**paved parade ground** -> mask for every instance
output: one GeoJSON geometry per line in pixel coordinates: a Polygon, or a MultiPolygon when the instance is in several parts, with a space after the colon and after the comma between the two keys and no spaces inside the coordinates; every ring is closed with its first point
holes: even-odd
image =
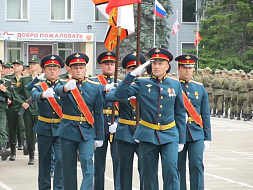
{"type": "MultiPolygon", "coordinates": [[[[211,118],[212,128],[212,141],[210,144],[210,149],[204,153],[205,173],[205,190],[253,190],[253,121],[248,122],[226,119],[211,118]]],[[[17,150],[16,162],[12,162],[8,160],[4,162],[0,160],[0,190],[37,190],[38,160],[38,153],[35,154],[35,166],[27,166],[28,156],[23,156],[21,150],[17,150]]],[[[107,164],[105,186],[105,190],[113,190],[112,162],[108,153],[107,160],[107,164]]],[[[138,190],[139,186],[137,168],[137,162],[135,158],[134,169],[133,190],[138,190]]],[[[78,181],[80,186],[82,176],[80,168],[80,163],[78,163],[78,181]]],[[[161,168],[160,166],[159,175],[160,190],[162,190],[162,183],[161,168]]]]}

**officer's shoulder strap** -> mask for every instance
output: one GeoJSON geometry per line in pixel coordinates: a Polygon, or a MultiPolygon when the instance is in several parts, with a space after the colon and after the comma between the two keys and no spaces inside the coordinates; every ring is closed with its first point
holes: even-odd
{"type": "Polygon", "coordinates": [[[191,82],[192,82],[199,85],[203,86],[203,84],[199,82],[191,80],[191,82]]]}
{"type": "Polygon", "coordinates": [[[98,85],[101,85],[99,84],[101,83],[97,82],[87,79],[87,82],[98,85]]]}

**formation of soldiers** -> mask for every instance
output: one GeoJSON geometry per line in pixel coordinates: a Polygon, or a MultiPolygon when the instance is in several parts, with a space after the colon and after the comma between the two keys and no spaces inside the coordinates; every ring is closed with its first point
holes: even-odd
{"type": "Polygon", "coordinates": [[[240,119],[250,120],[252,115],[253,77],[241,71],[215,71],[215,76],[211,76],[211,68],[197,71],[198,76],[194,77],[194,66],[198,58],[192,55],[182,55],[177,57],[179,80],[175,79],[176,75],[168,76],[171,69],[170,63],[173,59],[173,55],[167,50],[160,48],[152,48],[148,54],[150,61],[146,62],[144,55],[140,54],[140,62],[138,68],[136,62],[136,52],[131,52],[124,57],[122,65],[126,73],[117,75],[123,80],[114,80],[116,53],[111,51],[101,53],[97,59],[103,74],[93,77],[85,77],[89,57],[83,53],[74,53],[67,57],[65,63],[59,55],[47,55],[41,60],[32,57],[26,70],[21,60],[15,60],[10,64],[0,62],[0,123],[0,134],[1,160],[15,161],[17,148],[23,151],[24,155],[29,155],[28,165],[34,165],[35,144],[37,141],[39,166],[38,185],[39,189],[51,189],[51,178],[50,174],[53,149],[55,160],[53,189],[61,189],[70,190],[77,189],[77,161],[78,153],[82,169],[83,177],[80,189],[84,190],[89,189],[103,190],[104,186],[107,150],[109,145],[113,164],[114,190],[132,190],[133,157],[136,152],[138,159],[138,168],[140,180],[140,190],[146,189],[153,190],[158,189],[158,165],[159,155],[162,159],[163,189],[186,189],[186,155],[189,154],[190,185],[192,190],[199,189],[204,189],[203,151],[208,149],[211,135],[210,113],[214,116],[221,116],[240,119]],[[138,101],[140,112],[135,112],[138,101]],[[67,72],[60,75],[63,66],[67,72]],[[144,77],[138,77],[145,72],[149,73],[144,77]],[[139,116],[140,120],[136,121],[139,116]]]}

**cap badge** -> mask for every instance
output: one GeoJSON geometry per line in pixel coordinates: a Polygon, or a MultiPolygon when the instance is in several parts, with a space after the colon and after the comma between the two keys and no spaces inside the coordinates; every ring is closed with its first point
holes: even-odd
{"type": "Polygon", "coordinates": [[[138,54],[135,52],[134,51],[132,55],[136,56],[138,54]]]}
{"type": "Polygon", "coordinates": [[[55,57],[53,56],[49,59],[55,59],[55,57]]]}
{"type": "Polygon", "coordinates": [[[79,55],[78,53],[74,56],[78,58],[79,57],[81,56],[79,55]]]}
{"type": "Polygon", "coordinates": [[[158,48],[154,51],[158,53],[159,52],[161,51],[159,50],[158,48]]]}
{"type": "Polygon", "coordinates": [[[186,59],[190,59],[191,58],[188,54],[186,58],[186,59]]]}
{"type": "Polygon", "coordinates": [[[108,52],[107,55],[112,55],[111,52],[108,52]]]}
{"type": "Polygon", "coordinates": [[[34,58],[31,59],[34,60],[34,58]]]}

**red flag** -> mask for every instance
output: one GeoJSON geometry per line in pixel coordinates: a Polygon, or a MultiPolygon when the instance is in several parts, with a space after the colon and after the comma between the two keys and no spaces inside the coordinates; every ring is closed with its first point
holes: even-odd
{"type": "Polygon", "coordinates": [[[95,5],[100,5],[101,4],[108,3],[110,1],[108,0],[92,0],[95,5]]]}
{"type": "Polygon", "coordinates": [[[202,39],[202,38],[199,33],[198,28],[197,29],[195,37],[195,41],[194,46],[197,47],[197,45],[202,39]]]}
{"type": "Polygon", "coordinates": [[[111,10],[115,7],[125,6],[126,5],[130,5],[136,3],[141,3],[141,0],[109,0],[109,2],[106,8],[106,12],[109,16],[111,10]]]}

